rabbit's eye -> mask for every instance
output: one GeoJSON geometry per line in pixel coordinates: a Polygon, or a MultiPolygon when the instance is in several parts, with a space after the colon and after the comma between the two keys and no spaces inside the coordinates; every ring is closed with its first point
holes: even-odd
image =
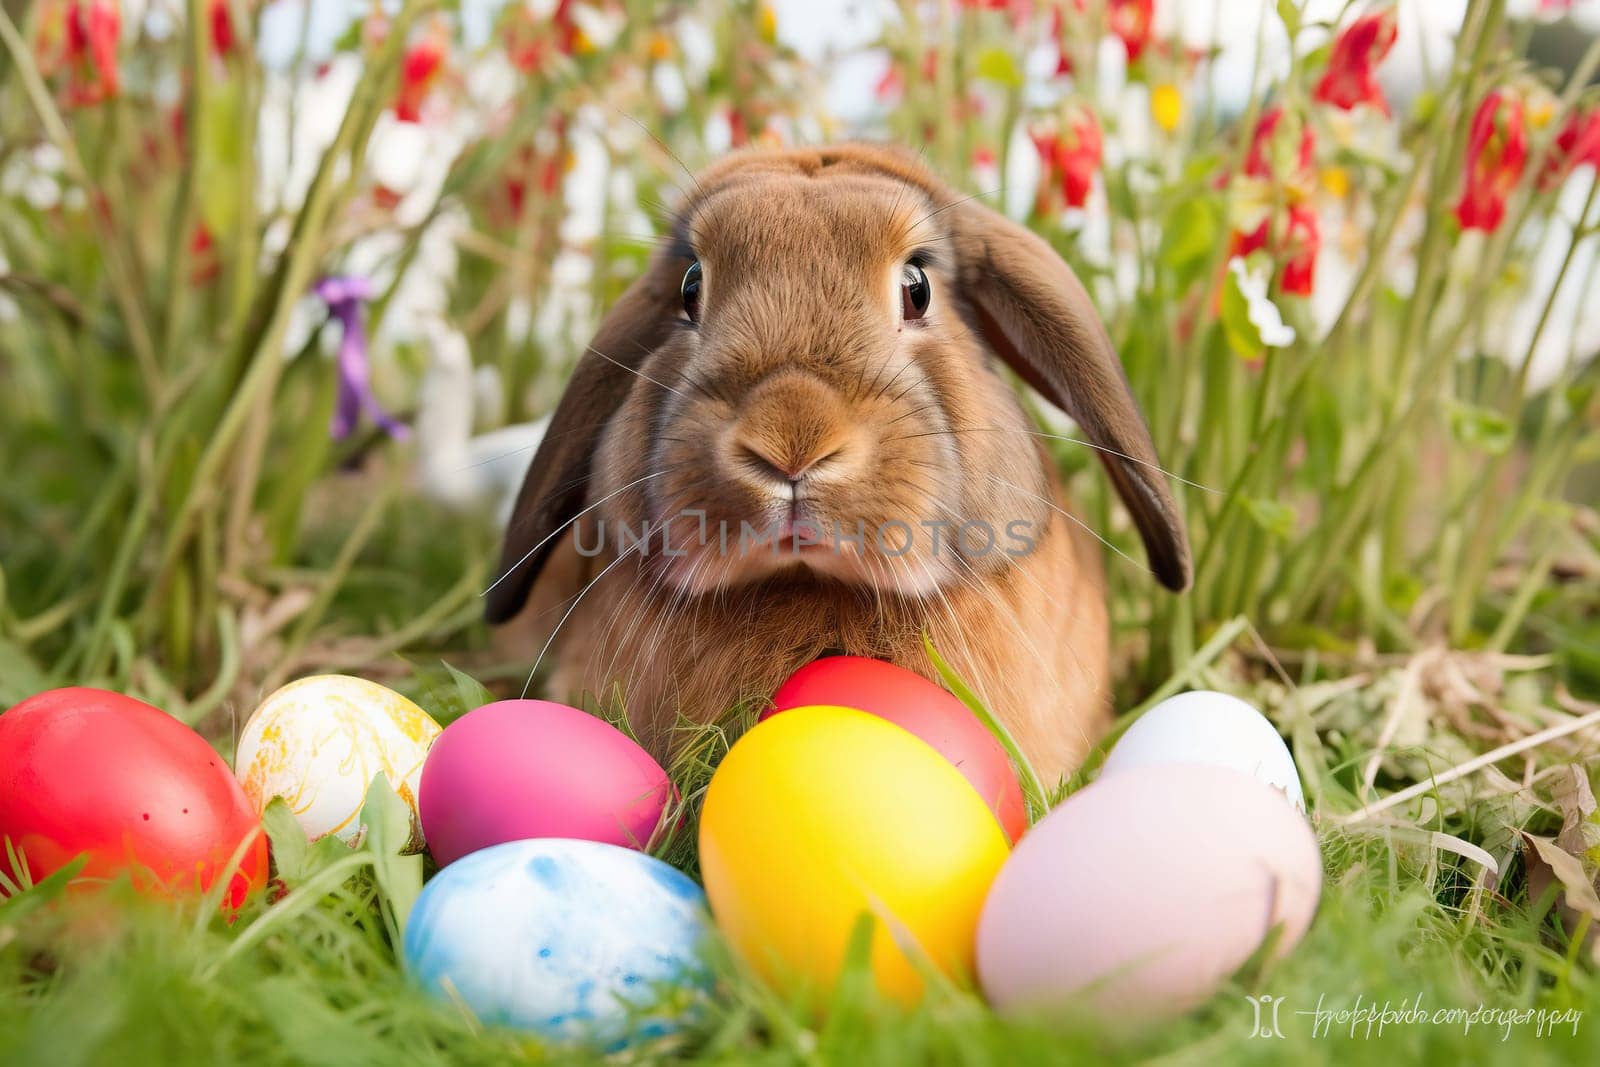
{"type": "Polygon", "coordinates": [[[702,283],[702,266],[697,260],[687,270],[682,280],[680,290],[684,309],[691,322],[699,322],[699,308],[702,283]]]}
{"type": "Polygon", "coordinates": [[[915,263],[908,263],[903,267],[901,280],[903,321],[920,319],[926,312],[931,301],[931,287],[925,271],[915,263]]]}

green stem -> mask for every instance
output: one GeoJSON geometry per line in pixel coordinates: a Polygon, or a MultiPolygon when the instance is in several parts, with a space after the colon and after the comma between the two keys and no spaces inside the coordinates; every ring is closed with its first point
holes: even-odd
{"type": "Polygon", "coordinates": [[[358,136],[358,130],[369,129],[400,58],[411,25],[432,0],[408,0],[397,17],[381,52],[363,75],[334,141],[321,161],[289,241],[289,254],[261,299],[268,302],[263,331],[246,330],[238,338],[230,365],[246,364],[245,374],[203,451],[181,505],[177,508],[158,561],[156,585],[168,574],[185,545],[205,494],[213,492],[222,467],[247,419],[259,406],[270,402],[283,363],[281,347],[290,309],[306,289],[321,257],[320,237],[335,204],[334,183],[338,160],[349,159],[357,170],[365,150],[365,139],[358,136]]]}
{"type": "Polygon", "coordinates": [[[201,0],[188,0],[186,7],[185,48],[187,91],[183,106],[183,121],[190,158],[181,169],[166,240],[164,283],[166,291],[162,352],[168,361],[174,360],[190,290],[189,243],[199,217],[199,177],[207,165],[206,138],[202,136],[201,119],[210,88],[208,12],[201,0]]]}
{"type": "MultiPolygon", "coordinates": [[[[1492,498],[1514,450],[1509,448],[1491,461],[1488,472],[1476,483],[1491,490],[1482,494],[1476,514],[1477,520],[1460,576],[1452,587],[1450,630],[1453,640],[1462,641],[1470,627],[1473,607],[1495,556],[1514,533],[1525,511],[1522,504],[1541,483],[1535,478],[1524,479],[1519,487],[1518,506],[1508,509],[1492,498]]],[[[1591,179],[1588,192],[1562,261],[1543,305],[1525,353],[1518,368],[1509,415],[1513,428],[1519,424],[1526,406],[1528,377],[1538,345],[1580,244],[1587,236],[1588,217],[1600,189],[1600,173],[1591,179]]]]}
{"type": "Polygon", "coordinates": [[[106,215],[95,203],[95,187],[84,165],[75,141],[54,104],[25,42],[5,9],[0,6],[0,37],[11,56],[26,93],[53,144],[61,152],[65,169],[72,181],[85,191],[90,201],[87,212],[101,246],[106,265],[107,278],[128,332],[128,336],[148,394],[153,397],[160,391],[161,375],[140,299],[127,263],[122,258],[121,247],[106,215]]]}

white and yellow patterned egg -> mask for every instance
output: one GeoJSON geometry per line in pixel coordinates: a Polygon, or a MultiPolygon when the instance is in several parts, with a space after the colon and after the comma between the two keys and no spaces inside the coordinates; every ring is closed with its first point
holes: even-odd
{"type": "Polygon", "coordinates": [[[235,769],[246,795],[259,814],[275,795],[283,797],[312,841],[332,833],[352,846],[360,844],[366,832],[359,816],[369,784],[382,773],[412,812],[412,848],[421,849],[423,841],[416,806],[417,785],[428,749],[441,730],[437,723],[411,700],[375,682],[339,674],[307,677],[282,687],[268,697],[246,723],[237,746],[235,769]]]}

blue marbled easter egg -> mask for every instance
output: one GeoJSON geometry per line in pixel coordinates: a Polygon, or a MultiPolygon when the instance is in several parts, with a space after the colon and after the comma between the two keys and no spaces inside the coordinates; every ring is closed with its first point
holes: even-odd
{"type": "Polygon", "coordinates": [[[596,842],[551,838],[508,842],[471,853],[445,868],[424,888],[410,916],[403,941],[407,969],[430,991],[465,1004],[483,1021],[528,1029],[550,1038],[616,1048],[669,1033],[689,1020],[711,984],[701,951],[711,930],[704,894],[693,881],[669,865],[633,850],[596,842]]]}

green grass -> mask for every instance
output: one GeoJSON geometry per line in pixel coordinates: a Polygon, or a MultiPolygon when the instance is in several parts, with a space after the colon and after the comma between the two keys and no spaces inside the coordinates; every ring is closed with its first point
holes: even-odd
{"type": "MultiPolygon", "coordinates": [[[[1448,905],[1421,883],[1425,854],[1395,855],[1382,840],[1331,835],[1323,841],[1336,869],[1310,937],[1286,962],[1230,987],[1194,1015],[1168,1024],[1115,1029],[1082,1021],[1050,1025],[998,1020],[972,995],[937,993],[912,1014],[880,1003],[849,977],[821,1020],[775,998],[724,966],[709,1015],[686,1036],[638,1055],[672,1052],[713,1062],[962,1063],[1129,1061],[1158,1057],[1171,1062],[1346,1062],[1374,1056],[1583,1063],[1600,1051],[1600,1029],[1591,1025],[1600,990],[1590,969],[1568,958],[1518,905],[1496,906],[1487,922],[1466,917],[1460,898],[1448,905]],[[1559,1019],[1568,1008],[1585,1013],[1574,1037],[1569,1023],[1541,1037],[1531,1024],[1465,1031],[1458,1025],[1394,1025],[1371,1035],[1297,1013],[1354,1006],[1357,995],[1363,1003],[1423,1000],[1434,1007],[1543,1008],[1559,1019]],[[1286,997],[1279,1014],[1283,1041],[1251,1038],[1253,1013],[1245,995],[1286,997]]],[[[260,907],[247,910],[231,928],[213,918],[112,894],[119,908],[44,907],[24,896],[0,909],[0,979],[0,1059],[7,1063],[218,1062],[311,1063],[581,1061],[574,1050],[545,1048],[524,1035],[483,1029],[449,1005],[423,997],[397,968],[373,911],[375,890],[358,878],[281,923],[260,907]],[[264,922],[271,931],[246,954],[225,958],[232,936],[264,922]]]]}
{"type": "MultiPolygon", "coordinates": [[[[1467,779],[1368,820],[1351,822],[1375,737],[1388,724],[1373,711],[1418,663],[1412,660],[1375,678],[1308,686],[1271,706],[1293,741],[1318,821],[1328,881],[1320,911],[1308,938],[1280,963],[1251,965],[1207,1005],[1186,1017],[1154,1025],[1120,1025],[1103,1019],[1001,1020],[970,991],[937,990],[913,1013],[878,1000],[860,970],[848,973],[820,1016],[762,987],[713,947],[719,983],[705,1016],[679,1038],[620,1058],[691,1057],[708,1062],[973,1063],[1116,1061],[1367,1062],[1372,1055],[1580,1063],[1600,1051],[1600,986],[1589,951],[1565,932],[1544,898],[1531,900],[1514,829],[1557,830],[1554,770],[1587,754],[1567,737],[1538,748],[1535,792],[1550,804],[1546,812],[1524,795],[1495,795],[1509,780],[1467,779]],[[1377,1025],[1300,1013],[1385,1003],[1399,1012],[1420,998],[1428,1009],[1545,1012],[1553,1031],[1541,1034],[1535,1021],[1377,1025]],[[1252,1037],[1254,1012],[1246,996],[1279,996],[1282,1040],[1252,1037]],[[1451,851],[1451,838],[1480,842],[1502,867],[1498,879],[1451,851]]],[[[102,899],[46,884],[0,905],[0,1063],[257,1062],[293,1063],[583,1061],[581,1050],[546,1047],[527,1035],[484,1029],[452,1005],[431,1000],[407,982],[394,957],[375,870],[388,861],[374,839],[355,854],[329,841],[297,860],[292,820],[274,828],[286,893],[274,903],[256,900],[229,924],[201,905],[156,905],[115,887],[102,899]],[[360,867],[342,884],[319,875],[334,864],[360,867]]],[[[684,832],[657,851],[691,870],[694,810],[729,734],[699,727],[672,770],[688,814],[684,832]]],[[[1446,731],[1388,753],[1376,775],[1383,792],[1459,761],[1467,750],[1457,734],[1446,731]]],[[[444,720],[477,700],[474,683],[441,670],[413,676],[413,692],[444,720]]],[[[1218,685],[1233,667],[1195,663],[1193,682],[1218,685]]],[[[1550,712],[1531,713],[1506,735],[1550,723],[1550,712]]],[[[1283,691],[1264,681],[1248,694],[1266,702],[1283,691]]],[[[1431,716],[1446,713],[1429,698],[1418,706],[1431,716]]]]}

